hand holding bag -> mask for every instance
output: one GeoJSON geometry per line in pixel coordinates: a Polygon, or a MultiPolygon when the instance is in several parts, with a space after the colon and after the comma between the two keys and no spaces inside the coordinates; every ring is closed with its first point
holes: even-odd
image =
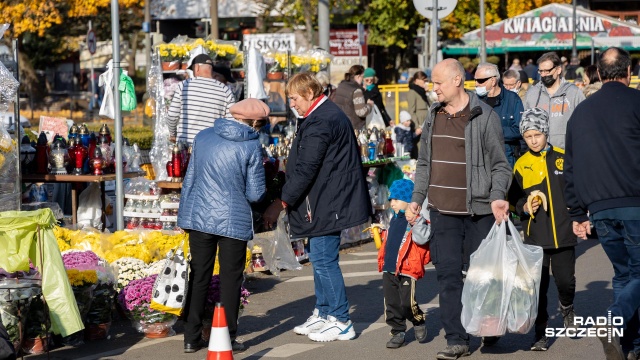
{"type": "Polygon", "coordinates": [[[167,256],[162,272],[158,275],[154,284],[150,308],[179,316],[180,316],[184,308],[188,287],[190,254],[185,257],[183,249],[186,235],[178,246],[170,251],[167,256]]]}

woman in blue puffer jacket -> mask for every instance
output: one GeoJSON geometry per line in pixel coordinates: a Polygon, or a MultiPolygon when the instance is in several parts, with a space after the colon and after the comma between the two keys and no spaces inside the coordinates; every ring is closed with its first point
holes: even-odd
{"type": "Polygon", "coordinates": [[[261,145],[258,140],[257,130],[266,124],[269,108],[262,101],[255,99],[246,99],[232,106],[229,111],[235,119],[216,119],[214,127],[203,130],[194,138],[192,155],[183,184],[177,225],[188,232],[191,257],[189,287],[183,316],[185,320],[184,351],[189,353],[197,351],[203,346],[200,341],[206,297],[214,266],[217,248],[219,248],[221,301],[224,305],[232,345],[235,350],[242,349],[242,344],[236,342],[237,323],[240,301],[240,294],[246,257],[247,241],[253,239],[253,224],[250,203],[259,201],[265,193],[265,181],[261,145]]]}

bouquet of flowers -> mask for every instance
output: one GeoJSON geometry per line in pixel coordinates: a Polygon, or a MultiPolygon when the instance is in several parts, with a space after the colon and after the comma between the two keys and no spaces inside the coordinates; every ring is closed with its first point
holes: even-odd
{"type": "Polygon", "coordinates": [[[185,54],[186,50],[183,45],[172,43],[167,44],[162,44],[158,45],[159,53],[162,61],[165,62],[181,61],[185,54]]]}
{"type": "Polygon", "coordinates": [[[48,310],[45,305],[41,294],[37,294],[32,299],[30,306],[29,312],[26,318],[26,323],[25,338],[30,340],[24,342],[22,348],[23,352],[29,354],[37,354],[46,351],[48,345],[47,340],[48,331],[50,327],[49,320],[48,310]],[[37,338],[44,339],[40,341],[45,345],[39,348],[39,347],[35,345],[37,338]]]}
{"type": "Polygon", "coordinates": [[[122,258],[118,259],[112,263],[112,267],[117,274],[117,289],[120,291],[126,286],[133,280],[140,279],[146,276],[145,275],[144,271],[146,267],[145,263],[141,260],[135,258],[127,257],[122,258]]]}
{"type": "Polygon", "coordinates": [[[139,279],[130,281],[120,292],[118,296],[118,300],[122,307],[126,310],[134,325],[137,331],[144,333],[147,337],[152,337],[157,333],[164,333],[164,336],[171,336],[175,334],[172,329],[172,326],[178,318],[174,315],[151,309],[150,306],[153,288],[157,275],[152,275],[139,279]]]}

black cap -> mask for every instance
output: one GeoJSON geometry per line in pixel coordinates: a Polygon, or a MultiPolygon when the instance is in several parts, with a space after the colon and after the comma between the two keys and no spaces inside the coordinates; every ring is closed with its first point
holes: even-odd
{"type": "Polygon", "coordinates": [[[215,65],[217,66],[213,66],[213,71],[220,74],[224,76],[224,77],[228,83],[234,83],[236,82],[231,73],[231,72],[230,68],[222,65],[215,65]]]}
{"type": "Polygon", "coordinates": [[[211,58],[206,54],[198,54],[192,61],[190,67],[193,71],[193,66],[196,64],[207,64],[213,66],[213,62],[211,58]]]}

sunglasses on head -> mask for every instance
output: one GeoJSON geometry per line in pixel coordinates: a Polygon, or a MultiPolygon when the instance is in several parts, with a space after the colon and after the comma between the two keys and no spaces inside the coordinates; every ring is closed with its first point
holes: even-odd
{"type": "Polygon", "coordinates": [[[496,76],[491,76],[486,78],[475,79],[475,82],[479,84],[483,84],[484,83],[488,80],[496,76]]]}

